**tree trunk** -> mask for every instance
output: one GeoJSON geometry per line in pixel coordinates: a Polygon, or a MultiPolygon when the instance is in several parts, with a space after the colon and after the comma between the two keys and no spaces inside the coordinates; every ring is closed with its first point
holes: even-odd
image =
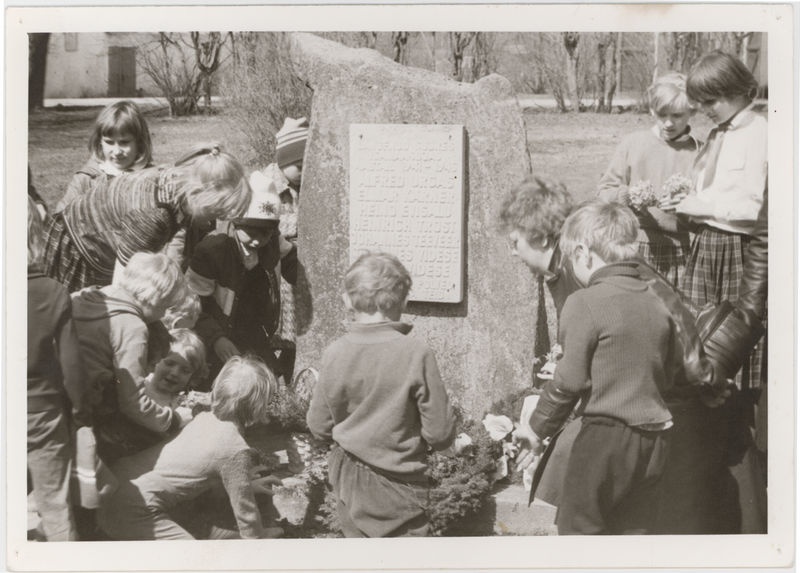
{"type": "Polygon", "coordinates": [[[598,112],[602,112],[606,111],[605,106],[606,72],[606,55],[610,39],[609,35],[605,34],[600,34],[597,44],[597,64],[598,66],[596,78],[597,88],[597,98],[595,110],[598,112]]]}
{"type": "Polygon", "coordinates": [[[39,109],[43,107],[47,57],[50,33],[31,33],[29,36],[29,74],[28,97],[28,106],[29,110],[39,109]]]}
{"type": "Polygon", "coordinates": [[[610,80],[605,97],[607,111],[610,113],[612,109],[614,96],[618,83],[618,79],[620,71],[618,61],[618,52],[621,45],[620,38],[622,33],[615,33],[611,43],[612,43],[610,68],[609,76],[610,80]]]}
{"type": "Polygon", "coordinates": [[[580,112],[580,99],[578,91],[578,58],[577,48],[581,35],[577,32],[563,32],[562,35],[564,46],[566,50],[566,74],[568,94],[570,98],[572,111],[580,112]]]}

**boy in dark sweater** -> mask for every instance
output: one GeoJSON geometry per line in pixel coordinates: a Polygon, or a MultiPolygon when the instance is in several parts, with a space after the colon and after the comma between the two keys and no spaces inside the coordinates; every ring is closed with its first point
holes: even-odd
{"type": "Polygon", "coordinates": [[[352,317],[347,334],[328,347],[323,355],[319,381],[314,390],[307,416],[308,427],[317,438],[334,443],[329,458],[329,478],[338,501],[338,514],[346,537],[425,536],[429,529],[425,509],[427,504],[426,451],[429,446],[438,450],[448,448],[454,439],[454,416],[432,352],[421,340],[406,336],[412,325],[399,322],[411,284],[409,273],[393,254],[366,253],[355,261],[346,274],[344,301],[352,317]]]}
{"type": "Polygon", "coordinates": [[[570,453],[557,520],[559,534],[645,534],[652,530],[660,478],[665,468],[672,417],[661,395],[671,389],[675,372],[683,366],[676,345],[675,321],[660,300],[649,289],[634,260],[637,250],[638,221],[629,209],[618,204],[596,202],[585,205],[568,217],[561,232],[561,246],[565,256],[571,261],[577,280],[588,287],[568,296],[560,318],[560,337],[565,352],[555,371],[554,378],[545,387],[530,422],[527,438],[535,451],[541,449],[541,441],[555,433],[582,396],[587,397],[582,415],[582,426],[570,453]]]}

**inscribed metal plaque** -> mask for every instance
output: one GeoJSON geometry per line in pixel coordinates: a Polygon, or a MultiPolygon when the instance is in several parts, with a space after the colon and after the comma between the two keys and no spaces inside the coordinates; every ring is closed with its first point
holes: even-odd
{"type": "Polygon", "coordinates": [[[365,250],[382,250],[396,255],[411,273],[413,285],[409,299],[415,301],[458,303],[463,297],[464,175],[463,125],[351,124],[350,129],[350,223],[349,230],[351,263],[365,250]]]}

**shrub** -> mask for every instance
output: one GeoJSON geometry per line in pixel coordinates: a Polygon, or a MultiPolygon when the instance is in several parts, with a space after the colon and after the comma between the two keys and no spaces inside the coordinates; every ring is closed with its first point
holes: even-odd
{"type": "Polygon", "coordinates": [[[296,76],[291,63],[289,52],[289,36],[285,33],[265,33],[242,32],[234,34],[233,61],[227,81],[221,86],[221,95],[226,98],[228,105],[228,115],[233,126],[243,132],[250,147],[251,156],[244,158],[246,162],[262,166],[270,162],[275,150],[275,134],[281,127],[286,117],[309,117],[311,109],[311,90],[296,76]]]}

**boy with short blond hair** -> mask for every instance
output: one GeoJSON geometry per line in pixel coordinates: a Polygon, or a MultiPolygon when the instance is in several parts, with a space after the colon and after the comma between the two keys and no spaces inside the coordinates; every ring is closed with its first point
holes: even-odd
{"type": "Polygon", "coordinates": [[[323,354],[319,381],[315,387],[307,416],[308,427],[317,438],[334,443],[329,458],[329,478],[338,501],[338,513],[345,537],[423,536],[428,534],[429,526],[425,511],[427,503],[426,451],[429,446],[437,450],[447,449],[454,440],[454,415],[432,351],[421,340],[407,336],[412,326],[399,321],[412,283],[409,273],[395,256],[385,253],[365,253],[352,264],[346,275],[344,300],[351,317],[347,334],[330,345],[323,354]]]}
{"type": "MultiPolygon", "coordinates": [[[[660,196],[668,190],[678,194],[682,182],[684,192],[689,190],[694,162],[703,143],[692,136],[689,121],[695,112],[686,93],[686,76],[675,71],[657,77],[648,90],[648,104],[655,123],[651,128],[627,135],[619,144],[605,173],[599,181],[597,194],[601,198],[625,203],[631,190],[649,183],[655,196],[660,196]]],[[[689,249],[689,235],[687,229],[673,213],[668,213],[654,206],[645,206],[636,211],[641,227],[638,236],[638,249],[645,261],[656,269],[675,287],[680,287],[689,249]]]]}
{"type": "Polygon", "coordinates": [[[581,428],[570,454],[557,521],[559,534],[644,534],[652,530],[660,477],[666,464],[668,432],[673,420],[661,394],[670,389],[680,360],[675,343],[675,322],[663,303],[650,291],[635,262],[638,221],[629,209],[617,203],[593,202],[582,206],[566,219],[561,234],[561,248],[573,266],[576,278],[587,287],[569,296],[562,311],[559,336],[565,352],[554,373],[554,379],[545,386],[531,420],[529,438],[534,450],[541,450],[541,441],[557,432],[581,396],[586,396],[581,428]]]}

